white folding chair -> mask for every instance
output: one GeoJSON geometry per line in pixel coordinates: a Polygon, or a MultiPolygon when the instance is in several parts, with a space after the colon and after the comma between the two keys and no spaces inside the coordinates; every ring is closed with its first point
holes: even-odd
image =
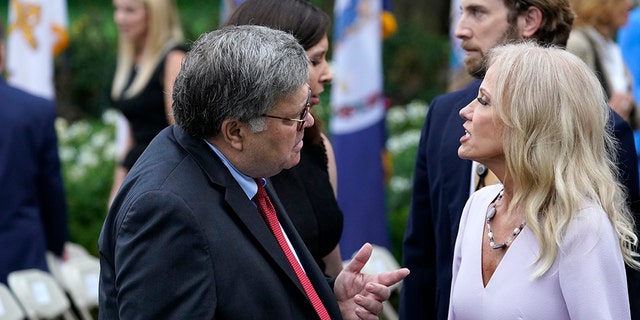
{"type": "Polygon", "coordinates": [[[90,311],[98,306],[98,286],[100,269],[99,260],[93,257],[87,256],[88,257],[72,259],[63,262],[60,268],[61,280],[65,289],[68,293],[74,306],[75,306],[83,320],[94,320],[90,311]]]}
{"type": "MultiPolygon", "coordinates": [[[[372,253],[370,258],[363,268],[361,272],[368,274],[377,274],[383,272],[395,270],[400,268],[400,265],[390,251],[384,247],[375,245],[372,245],[373,247],[372,253]]],[[[399,318],[397,312],[392,304],[388,300],[383,303],[383,318],[389,320],[396,320],[399,318]]],[[[395,291],[400,292],[402,284],[402,281],[390,286],[391,292],[395,291]]]]}
{"type": "Polygon", "coordinates": [[[19,303],[14,296],[10,291],[8,287],[2,283],[0,283],[0,320],[21,320],[25,319],[26,315],[19,303]]]}
{"type": "Polygon", "coordinates": [[[76,243],[70,242],[66,242],[64,247],[69,259],[72,259],[85,257],[90,256],[88,257],[93,257],[85,248],[80,245],[76,243]]]}
{"type": "MultiPolygon", "coordinates": [[[[46,261],[50,272],[53,276],[56,281],[63,287],[63,289],[67,290],[63,279],[61,273],[60,269],[63,262],[62,260],[50,251],[46,251],[46,261]]],[[[87,250],[80,245],[72,242],[66,242],[64,246],[64,250],[66,255],[67,261],[89,257],[94,258],[93,256],[89,254],[87,250]]]]}
{"type": "Polygon", "coordinates": [[[31,319],[53,319],[62,316],[67,320],[77,320],[72,312],[70,303],[63,290],[49,273],[35,269],[28,269],[9,273],[8,278],[9,287],[23,307],[27,315],[31,319]]]}

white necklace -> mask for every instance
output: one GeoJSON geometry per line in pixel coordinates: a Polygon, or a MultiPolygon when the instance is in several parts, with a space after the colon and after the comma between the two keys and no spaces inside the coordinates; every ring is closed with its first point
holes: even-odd
{"type": "Polygon", "coordinates": [[[515,238],[523,229],[527,221],[523,221],[518,227],[516,227],[513,231],[510,237],[505,242],[498,244],[495,243],[492,230],[491,229],[491,222],[494,217],[496,213],[496,203],[502,199],[504,190],[501,190],[499,194],[493,201],[487,211],[486,217],[487,233],[490,246],[494,249],[502,249],[508,247],[512,243],[515,238]]]}

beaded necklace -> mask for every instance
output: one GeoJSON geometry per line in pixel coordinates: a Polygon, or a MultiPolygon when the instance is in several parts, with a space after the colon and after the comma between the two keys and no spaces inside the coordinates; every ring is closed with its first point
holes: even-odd
{"type": "Polygon", "coordinates": [[[509,239],[504,242],[499,244],[495,244],[493,233],[491,229],[491,222],[494,217],[496,213],[496,203],[502,199],[504,190],[501,190],[499,194],[490,205],[486,215],[487,234],[490,246],[494,249],[503,249],[509,246],[515,238],[523,229],[527,221],[523,221],[518,227],[516,227],[513,231],[509,239]]]}

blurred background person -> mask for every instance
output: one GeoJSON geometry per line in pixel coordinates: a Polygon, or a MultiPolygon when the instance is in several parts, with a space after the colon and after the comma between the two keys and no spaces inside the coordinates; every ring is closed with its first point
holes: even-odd
{"type": "MultiPolygon", "coordinates": [[[[67,211],[58,150],[58,142],[54,124],[56,116],[56,109],[52,101],[37,97],[7,84],[4,78],[0,76],[0,155],[0,282],[7,284],[7,275],[12,271],[35,268],[47,271],[46,251],[52,251],[59,259],[63,257],[64,244],[68,239],[68,230],[67,211]]],[[[4,73],[5,53],[3,23],[0,19],[0,74],[4,73]]]]}
{"type": "Polygon", "coordinates": [[[629,12],[633,5],[632,0],[572,0],[572,6],[576,16],[573,28],[567,44],[567,49],[580,57],[597,75],[607,95],[609,104],[622,118],[629,122],[634,130],[640,128],[640,113],[636,108],[633,96],[633,82],[632,77],[625,63],[619,46],[616,41],[617,30],[627,23],[629,12]]]}
{"type": "Polygon", "coordinates": [[[119,39],[117,65],[111,89],[111,97],[117,107],[127,119],[117,132],[126,136],[116,139],[125,145],[120,149],[122,153],[116,166],[110,199],[110,203],[127,173],[157,133],[174,122],[171,109],[172,100],[171,95],[173,85],[186,51],[182,29],[175,0],[113,0],[114,20],[117,26],[119,39]]]}
{"type": "Polygon", "coordinates": [[[640,26],[640,7],[637,0],[636,3],[636,7],[630,11],[628,23],[619,29],[617,37],[617,41],[621,49],[624,60],[632,76],[634,84],[633,89],[634,98],[636,106],[640,106],[640,26]]]}
{"type": "MultiPolygon", "coordinates": [[[[619,29],[617,36],[617,41],[621,49],[622,55],[631,75],[633,82],[633,88],[634,102],[636,107],[640,106],[640,27],[640,6],[638,6],[638,1],[636,1],[636,7],[631,10],[627,24],[619,29]]],[[[640,130],[636,129],[634,134],[636,145],[636,151],[640,156],[640,130]]]]}
{"type": "Polygon", "coordinates": [[[618,180],[614,157],[616,139],[607,128],[611,114],[601,85],[588,66],[574,55],[558,47],[542,47],[530,42],[494,48],[488,56],[488,69],[475,99],[460,111],[464,124],[465,135],[460,138],[458,153],[461,158],[477,161],[485,165],[500,178],[501,183],[481,189],[470,197],[463,211],[455,246],[449,319],[631,319],[624,262],[636,269],[640,268],[633,251],[638,243],[632,214],[625,204],[625,194],[618,180]]]}
{"type": "MultiPolygon", "coordinates": [[[[337,176],[335,158],[331,144],[322,130],[322,124],[319,118],[314,116],[315,124],[305,128],[304,143],[301,152],[301,159],[298,165],[290,169],[286,169],[270,178],[288,214],[309,250],[320,267],[327,276],[334,277],[342,270],[342,260],[339,247],[339,242],[343,228],[343,216],[336,200],[337,188],[337,176]]],[[[332,75],[326,57],[329,49],[328,34],[331,20],[326,13],[305,0],[245,0],[230,16],[224,25],[260,25],[289,32],[295,37],[305,50],[309,59],[309,84],[312,93],[309,106],[317,106],[320,102],[320,96],[324,89],[324,84],[331,81],[332,75]]]]}

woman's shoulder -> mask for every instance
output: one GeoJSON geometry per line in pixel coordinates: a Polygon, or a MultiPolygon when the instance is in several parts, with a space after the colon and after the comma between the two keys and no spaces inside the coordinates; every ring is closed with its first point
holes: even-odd
{"type": "Polygon", "coordinates": [[[503,188],[503,184],[494,184],[482,188],[476,191],[471,195],[467,201],[463,214],[464,216],[464,212],[474,211],[478,208],[484,212],[488,206],[492,201],[498,197],[503,188]]]}
{"type": "Polygon", "coordinates": [[[489,185],[480,189],[476,191],[472,194],[470,199],[474,199],[474,201],[480,201],[484,199],[492,199],[498,196],[498,195],[502,190],[504,185],[500,184],[495,184],[493,185],[489,185]]]}
{"type": "MultiPolygon", "coordinates": [[[[613,226],[610,221],[607,214],[601,206],[596,201],[590,200],[584,200],[581,206],[569,223],[564,238],[564,246],[575,246],[577,242],[589,246],[595,246],[603,237],[615,240],[615,233],[613,226]]],[[[617,244],[616,240],[612,242],[617,244]]]]}
{"type": "Polygon", "coordinates": [[[589,229],[598,228],[601,224],[605,223],[609,223],[609,220],[607,214],[601,206],[595,201],[590,199],[585,199],[581,204],[581,205],[573,219],[570,225],[570,228],[589,229]]]}
{"type": "Polygon", "coordinates": [[[594,48],[594,41],[590,38],[588,28],[577,28],[579,29],[572,30],[569,37],[567,41],[566,49],[580,57],[583,60],[593,54],[594,48]]]}

